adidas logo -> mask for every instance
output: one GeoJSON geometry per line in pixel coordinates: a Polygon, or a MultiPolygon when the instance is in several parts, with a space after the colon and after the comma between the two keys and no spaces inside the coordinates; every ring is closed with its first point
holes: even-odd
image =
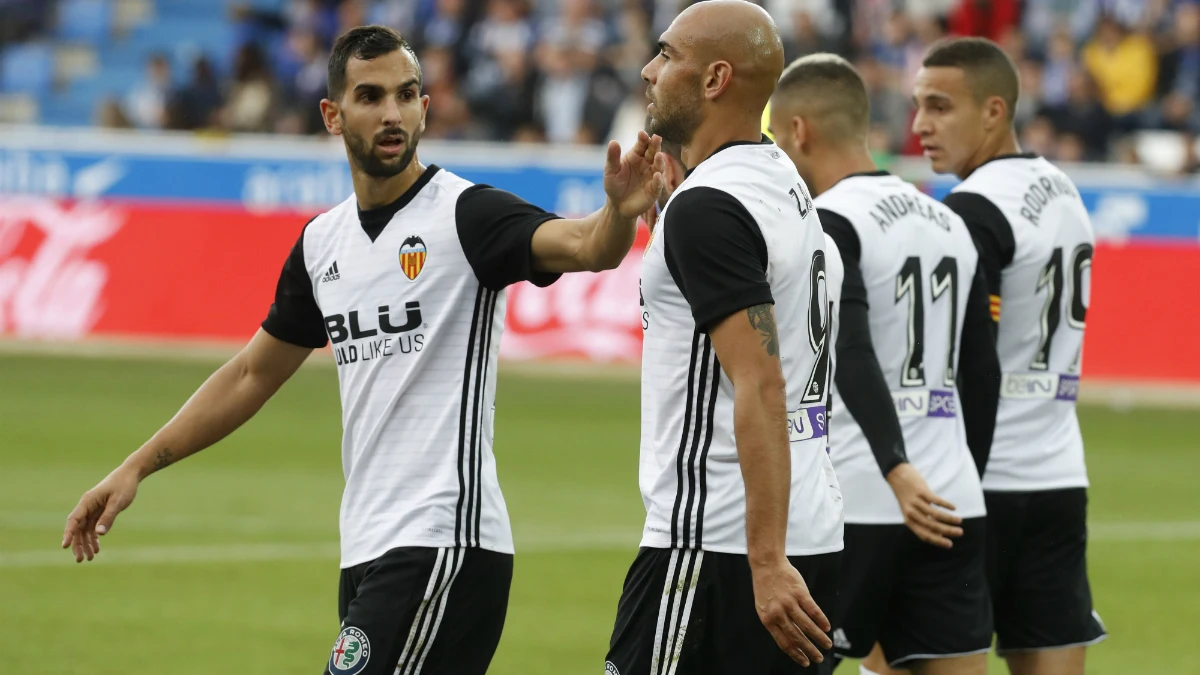
{"type": "Polygon", "coordinates": [[[321,280],[321,283],[333,281],[340,279],[340,274],[336,260],[327,271],[321,280]]]}
{"type": "Polygon", "coordinates": [[[851,648],[851,644],[846,635],[843,629],[839,628],[832,633],[832,640],[835,648],[841,650],[848,650],[851,648]]]}

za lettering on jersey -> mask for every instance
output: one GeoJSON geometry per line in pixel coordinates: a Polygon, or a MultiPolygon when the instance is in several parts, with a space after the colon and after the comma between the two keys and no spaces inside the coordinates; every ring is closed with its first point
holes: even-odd
{"type": "Polygon", "coordinates": [[[529,244],[537,225],[556,217],[501,191],[471,183],[431,165],[411,189],[393,204],[369,211],[359,210],[353,197],[307,224],[284,269],[272,308],[262,327],[277,338],[305,346],[320,347],[328,336],[337,365],[343,412],[342,462],[346,483],[340,512],[343,568],[374,559],[396,546],[479,547],[502,553],[513,553],[510,525],[492,451],[497,358],[504,321],[506,285],[526,279],[543,286],[558,277],[533,273],[529,244]]]}
{"type": "MultiPolygon", "coordinates": [[[[883,171],[849,176],[815,199],[826,230],[844,239],[842,250],[853,252],[865,288],[871,343],[892,396],[909,460],[920,470],[933,491],[956,505],[956,514],[966,518],[982,516],[986,511],[979,479],[966,439],[966,429],[959,413],[955,378],[968,290],[976,274],[977,254],[965,224],[952,210],[898,178],[883,171]]],[[[831,428],[831,455],[845,494],[847,522],[862,524],[899,524],[905,521],[858,421],[848,414],[838,416],[831,428]]],[[[836,385],[833,394],[835,410],[845,410],[836,385]]]]}
{"type": "Polygon", "coordinates": [[[787,392],[793,474],[787,546],[788,555],[809,555],[841,549],[841,495],[827,454],[826,417],[830,354],[829,301],[822,234],[808,193],[790,161],[771,144],[734,144],[720,149],[691,172],[670,199],[644,257],[641,283],[643,307],[642,428],[639,480],[647,515],[641,546],[746,554],[744,485],[739,468],[733,417],[733,388],[718,359],[707,331],[727,316],[746,321],[748,307],[773,303],[787,392]]]}
{"type": "Polygon", "coordinates": [[[944,199],[963,217],[980,247],[981,258],[998,311],[997,348],[1003,375],[995,435],[983,484],[986,490],[1045,490],[1088,486],[1083,446],[1075,409],[1090,286],[1094,236],[1090,218],[1071,179],[1048,161],[1031,153],[998,158],[983,164],[944,199]]]}

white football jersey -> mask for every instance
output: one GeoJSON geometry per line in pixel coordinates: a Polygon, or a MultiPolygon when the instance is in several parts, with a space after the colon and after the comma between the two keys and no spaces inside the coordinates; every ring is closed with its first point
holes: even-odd
{"type": "Polygon", "coordinates": [[[530,246],[533,230],[554,216],[499,190],[473,184],[431,165],[409,191],[391,205],[361,212],[353,196],[307,224],[284,267],[264,330],[283,341],[316,349],[329,341],[338,370],[343,414],[342,460],[345,482],[340,519],[343,568],[372,560],[395,547],[479,547],[503,553],[513,553],[511,530],[492,452],[497,357],[505,314],[505,285],[525,278],[546,285],[558,276],[533,273],[530,246]]]}
{"type": "Polygon", "coordinates": [[[980,166],[946,198],[946,203],[962,214],[980,246],[981,264],[995,268],[989,274],[994,315],[1000,317],[997,345],[1003,376],[994,441],[983,482],[985,489],[1008,491],[1044,490],[1088,486],[1083,446],[1075,408],[1082,358],[1082,346],[1089,295],[1094,238],[1089,216],[1071,179],[1042,157],[1026,154],[995,159],[980,166]]]}
{"type": "Polygon", "coordinates": [[[791,162],[774,144],[736,143],[722,147],[693,170],[670,198],[646,252],[642,272],[644,342],[642,368],[642,421],[640,485],[647,512],[642,547],[691,549],[746,554],[745,493],[735,438],[733,388],[714,351],[707,332],[716,322],[754,306],[773,303],[786,386],[792,479],[786,550],[788,555],[818,554],[842,549],[842,499],[827,451],[826,418],[830,352],[828,274],[823,235],[809,194],[791,162]]]}
{"type": "MultiPolygon", "coordinates": [[[[847,235],[856,238],[860,271],[866,291],[871,341],[894,403],[909,461],[919,470],[932,490],[956,506],[956,514],[968,519],[986,514],[979,477],[969,448],[959,407],[956,374],[968,293],[976,274],[976,252],[964,223],[950,209],[899,178],[883,172],[850,175],[816,198],[825,227],[853,228],[847,235]]],[[[865,524],[904,523],[903,515],[859,425],[850,414],[838,414],[830,427],[831,456],[845,497],[846,522],[865,524]]],[[[835,385],[832,399],[835,411],[846,410],[835,385]]]]}

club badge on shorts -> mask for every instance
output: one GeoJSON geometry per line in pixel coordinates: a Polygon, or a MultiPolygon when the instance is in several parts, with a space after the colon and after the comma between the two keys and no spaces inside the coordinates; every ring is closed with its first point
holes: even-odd
{"type": "Polygon", "coordinates": [[[620,674],[615,664],[608,660],[605,665],[605,675],[620,675],[620,674]]]}
{"type": "Polygon", "coordinates": [[[399,259],[403,272],[410,281],[415,280],[422,270],[427,256],[427,248],[421,237],[413,235],[405,239],[399,250],[399,259]]]}
{"type": "Polygon", "coordinates": [[[329,670],[332,675],[356,675],[364,670],[369,660],[370,654],[370,643],[364,632],[356,627],[351,626],[343,629],[335,643],[329,659],[329,670]]]}

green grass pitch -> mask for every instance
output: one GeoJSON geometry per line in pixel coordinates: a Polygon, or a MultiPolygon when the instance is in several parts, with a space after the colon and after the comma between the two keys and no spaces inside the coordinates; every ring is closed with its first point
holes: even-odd
{"type": "MultiPolygon", "coordinates": [[[[78,565],[57,548],[64,518],[78,497],[164,422],[211,371],[213,364],[3,355],[0,364],[0,644],[5,672],[38,675],[210,675],[214,673],[317,674],[336,635],[337,514],[340,489],[340,416],[333,368],[304,368],[255,419],[226,442],[145,482],[132,509],[117,521],[98,563],[78,565]]],[[[516,572],[505,633],[491,672],[503,675],[567,675],[600,673],[620,587],[640,532],[642,508],[637,489],[638,390],[635,382],[541,378],[506,374],[500,379],[495,450],[517,540],[516,572]]],[[[1200,503],[1195,486],[1200,467],[1195,413],[1089,407],[1081,410],[1092,481],[1090,564],[1097,606],[1113,636],[1089,652],[1089,674],[1196,672],[1191,641],[1200,619],[1200,503]]]]}

